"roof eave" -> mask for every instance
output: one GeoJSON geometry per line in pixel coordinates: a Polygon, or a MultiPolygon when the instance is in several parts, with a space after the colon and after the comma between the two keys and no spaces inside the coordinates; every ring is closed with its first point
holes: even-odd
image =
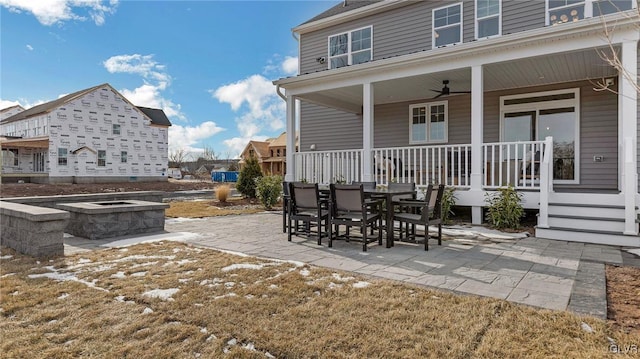
{"type": "Polygon", "coordinates": [[[413,0],[386,0],[388,1],[383,1],[359,8],[350,11],[314,21],[297,26],[292,29],[292,32],[302,34],[318,30],[363,17],[390,10],[391,9],[403,6],[410,5],[413,0]]]}

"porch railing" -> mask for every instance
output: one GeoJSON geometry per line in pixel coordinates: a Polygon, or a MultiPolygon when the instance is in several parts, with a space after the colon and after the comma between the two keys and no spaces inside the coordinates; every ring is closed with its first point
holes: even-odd
{"type": "Polygon", "coordinates": [[[362,180],[363,166],[362,154],[364,150],[358,149],[353,150],[303,152],[295,153],[295,179],[298,181],[304,181],[312,183],[328,184],[338,182],[344,182],[349,183],[362,180]]]}
{"type": "Polygon", "coordinates": [[[484,172],[483,187],[489,189],[504,187],[510,185],[518,189],[539,189],[541,181],[541,161],[543,157],[545,148],[545,141],[525,141],[521,142],[510,142],[488,143],[483,144],[483,162],[485,167],[484,172]]]}
{"type": "Polygon", "coordinates": [[[402,183],[415,182],[417,187],[426,186],[432,183],[455,187],[470,187],[471,161],[471,144],[462,144],[460,145],[423,146],[379,148],[373,150],[374,166],[374,177],[378,185],[387,185],[392,181],[402,183]]]}

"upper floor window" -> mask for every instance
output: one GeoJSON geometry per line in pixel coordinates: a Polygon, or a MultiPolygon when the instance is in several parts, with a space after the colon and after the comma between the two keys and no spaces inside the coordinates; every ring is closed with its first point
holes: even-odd
{"type": "Polygon", "coordinates": [[[475,29],[476,33],[476,39],[477,39],[500,35],[501,33],[501,0],[476,0],[476,25],[475,29]]]}
{"type": "Polygon", "coordinates": [[[432,13],[433,21],[433,41],[434,47],[439,47],[448,45],[457,44],[462,42],[462,3],[458,3],[450,6],[434,9],[432,13]]]}
{"type": "Polygon", "coordinates": [[[120,124],[113,124],[112,127],[112,133],[115,135],[120,135],[121,133],[121,128],[120,124]]]}
{"type": "Polygon", "coordinates": [[[335,35],[329,36],[329,47],[328,51],[329,55],[329,68],[331,69],[368,62],[372,60],[372,26],[367,27],[335,35]]]}
{"type": "Polygon", "coordinates": [[[121,151],[121,163],[127,163],[127,158],[128,156],[127,151],[121,151]]]}
{"type": "Polygon", "coordinates": [[[426,104],[416,104],[410,106],[410,144],[421,143],[441,143],[447,141],[448,113],[448,101],[434,102],[426,104]]]}
{"type": "Polygon", "coordinates": [[[571,22],[575,22],[585,18],[589,18],[595,16],[605,15],[617,12],[631,9],[637,7],[636,0],[547,0],[547,25],[556,25],[571,22]]]}

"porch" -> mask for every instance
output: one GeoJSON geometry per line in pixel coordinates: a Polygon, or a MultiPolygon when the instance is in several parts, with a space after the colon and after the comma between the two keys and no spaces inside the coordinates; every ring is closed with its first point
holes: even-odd
{"type": "Polygon", "coordinates": [[[4,182],[22,179],[28,180],[34,182],[45,182],[49,175],[46,169],[46,165],[48,161],[48,156],[49,140],[48,136],[42,136],[31,138],[0,138],[0,156],[1,160],[0,175],[0,181],[4,182]]]}

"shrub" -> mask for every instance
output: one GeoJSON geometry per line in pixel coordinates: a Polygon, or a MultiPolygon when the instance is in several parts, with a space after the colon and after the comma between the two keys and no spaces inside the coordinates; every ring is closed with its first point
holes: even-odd
{"type": "Polygon", "coordinates": [[[266,210],[270,210],[278,201],[282,194],[282,183],[283,179],[282,176],[276,175],[272,176],[257,177],[255,181],[256,185],[256,193],[257,197],[266,210]]]}
{"type": "Polygon", "coordinates": [[[238,180],[236,188],[243,196],[251,198],[256,198],[256,193],[255,188],[256,184],[255,179],[263,176],[257,159],[252,156],[247,159],[245,164],[239,174],[238,180]]]}
{"type": "Polygon", "coordinates": [[[455,195],[455,188],[445,188],[441,201],[442,201],[442,222],[448,225],[451,221],[450,216],[454,216],[453,207],[455,205],[457,198],[455,195]]]}
{"type": "Polygon", "coordinates": [[[219,201],[219,202],[226,203],[231,191],[231,190],[230,186],[225,184],[226,185],[221,185],[217,187],[215,192],[216,196],[219,201]]]}
{"type": "Polygon", "coordinates": [[[513,229],[517,229],[520,225],[520,221],[524,215],[524,209],[521,203],[522,199],[522,195],[511,186],[504,188],[499,188],[497,193],[493,194],[487,193],[484,200],[488,203],[487,221],[494,227],[500,229],[508,228],[513,229]]]}

